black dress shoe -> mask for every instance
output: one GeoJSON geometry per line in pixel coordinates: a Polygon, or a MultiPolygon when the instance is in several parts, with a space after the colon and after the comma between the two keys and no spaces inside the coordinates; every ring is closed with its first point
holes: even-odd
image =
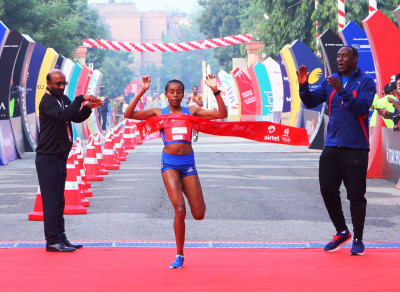
{"type": "Polygon", "coordinates": [[[71,247],[77,249],[84,247],[82,246],[84,245],[77,244],[73,244],[66,239],[61,241],[63,242],[62,243],[67,247],[71,247]]]}
{"type": "Polygon", "coordinates": [[[62,243],[58,243],[56,244],[50,245],[46,245],[46,251],[57,252],[72,252],[76,250],[75,248],[71,247],[67,247],[62,243]]]}

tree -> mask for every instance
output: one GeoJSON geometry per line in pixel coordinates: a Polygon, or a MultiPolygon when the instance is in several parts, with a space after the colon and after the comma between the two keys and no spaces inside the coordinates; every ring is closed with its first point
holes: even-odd
{"type": "MultiPolygon", "coordinates": [[[[199,5],[203,7],[201,14],[197,19],[201,33],[204,33],[207,38],[215,38],[229,36],[243,33],[242,32],[240,20],[241,12],[253,2],[250,0],[198,0],[199,5]]],[[[218,59],[219,63],[228,72],[232,70],[232,58],[244,57],[245,53],[240,51],[240,46],[232,46],[215,49],[214,54],[215,58],[218,59]]]]}
{"type": "MultiPolygon", "coordinates": [[[[243,30],[252,32],[255,37],[266,43],[265,54],[274,58],[278,52],[287,44],[299,39],[311,48],[316,48],[315,27],[315,21],[319,21],[319,33],[324,32],[327,28],[337,32],[338,23],[337,13],[337,0],[319,0],[318,8],[315,11],[315,0],[309,0],[297,1],[289,0],[255,0],[250,6],[242,11],[241,20],[243,30]]],[[[346,22],[351,20],[362,26],[362,22],[368,15],[368,1],[350,0],[346,0],[346,22]]],[[[385,14],[394,21],[394,17],[392,11],[400,4],[400,0],[382,0],[378,2],[378,8],[385,14]]]]}
{"type": "Polygon", "coordinates": [[[82,39],[87,38],[105,38],[107,35],[104,25],[100,23],[97,11],[89,7],[86,0],[14,0],[0,2],[0,19],[11,29],[16,29],[21,33],[30,35],[36,42],[41,42],[44,46],[54,48],[57,52],[66,56],[72,56],[78,46],[82,44],[82,39]]]}
{"type": "Polygon", "coordinates": [[[132,58],[129,57],[129,53],[125,52],[106,51],[105,56],[98,68],[103,74],[102,86],[104,86],[103,95],[112,98],[114,98],[124,94],[124,90],[133,78],[133,71],[127,66],[133,62],[132,58]]]}

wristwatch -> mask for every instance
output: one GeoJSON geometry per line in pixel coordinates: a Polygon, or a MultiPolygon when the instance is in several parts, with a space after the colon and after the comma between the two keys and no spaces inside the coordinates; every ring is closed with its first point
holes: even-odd
{"type": "Polygon", "coordinates": [[[219,90],[215,91],[217,92],[213,92],[214,96],[216,96],[220,94],[222,92],[219,90]]]}

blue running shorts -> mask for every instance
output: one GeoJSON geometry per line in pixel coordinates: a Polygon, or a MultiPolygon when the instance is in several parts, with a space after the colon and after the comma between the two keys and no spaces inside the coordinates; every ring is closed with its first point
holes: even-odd
{"type": "Polygon", "coordinates": [[[161,173],[169,169],[175,169],[179,171],[181,177],[185,177],[191,175],[198,175],[195,164],[194,153],[192,153],[185,155],[176,155],[168,154],[162,151],[161,173]]]}

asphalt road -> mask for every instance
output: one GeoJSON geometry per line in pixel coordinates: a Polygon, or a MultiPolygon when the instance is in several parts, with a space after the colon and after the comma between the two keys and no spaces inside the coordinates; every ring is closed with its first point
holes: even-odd
{"type": "MultiPolygon", "coordinates": [[[[255,142],[238,138],[212,136],[201,134],[199,141],[194,144],[196,163],[207,206],[206,218],[202,221],[195,221],[188,210],[186,225],[186,241],[251,241],[288,242],[329,241],[335,231],[329,219],[319,192],[318,176],[318,162],[320,151],[311,150],[306,147],[294,147],[255,142]]],[[[79,241],[137,240],[144,241],[175,241],[172,227],[174,212],[166,193],[160,173],[161,141],[152,140],[130,151],[126,161],[121,163],[121,169],[110,172],[102,182],[92,182],[93,197],[89,199],[91,204],[86,215],[66,215],[66,231],[70,240],[79,241]]],[[[0,241],[44,241],[43,222],[28,221],[28,214],[33,210],[38,182],[34,162],[35,153],[26,153],[23,158],[0,168],[0,241]]],[[[395,183],[382,179],[369,179],[367,193],[368,205],[364,241],[400,241],[400,191],[394,188],[395,183]]],[[[346,219],[352,231],[351,221],[346,193],[343,188],[342,197],[346,219]]]]}

